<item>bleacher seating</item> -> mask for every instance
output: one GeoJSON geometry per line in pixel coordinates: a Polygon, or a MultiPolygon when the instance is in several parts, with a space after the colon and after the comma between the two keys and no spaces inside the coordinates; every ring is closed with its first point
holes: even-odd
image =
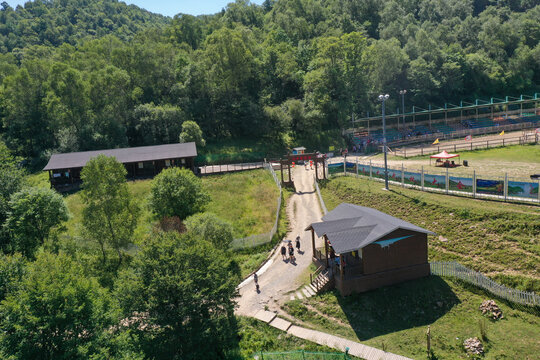
{"type": "Polygon", "coordinates": [[[434,123],[433,128],[439,132],[446,134],[449,134],[457,130],[454,129],[454,128],[448,125],[444,124],[435,124],[434,123]]]}

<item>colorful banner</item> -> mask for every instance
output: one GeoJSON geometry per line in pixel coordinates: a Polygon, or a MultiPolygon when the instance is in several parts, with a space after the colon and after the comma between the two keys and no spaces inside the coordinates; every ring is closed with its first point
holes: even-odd
{"type": "Polygon", "coordinates": [[[526,182],[512,181],[508,181],[508,196],[518,197],[531,198],[538,198],[539,185],[538,183],[526,182]]]}
{"type": "Polygon", "coordinates": [[[406,171],[405,172],[404,183],[414,185],[421,186],[421,173],[417,173],[406,171]]]}
{"type": "Polygon", "coordinates": [[[372,169],[372,177],[376,177],[379,178],[384,179],[384,167],[379,167],[373,166],[372,169]]]}
{"type": "Polygon", "coordinates": [[[473,179],[464,177],[449,176],[449,190],[459,191],[472,193],[473,191],[473,179]]]}
{"type": "Polygon", "coordinates": [[[401,174],[401,170],[388,169],[388,172],[389,180],[392,181],[400,182],[401,184],[402,179],[401,174]]]}
{"type": "Polygon", "coordinates": [[[346,171],[350,173],[356,173],[356,163],[348,162],[346,164],[346,171]]]}
{"type": "Polygon", "coordinates": [[[335,163],[331,164],[328,164],[328,170],[329,174],[343,173],[343,163],[335,163]]]}
{"type": "Polygon", "coordinates": [[[503,196],[504,194],[504,180],[495,180],[477,179],[476,192],[482,194],[487,194],[503,196]]]}
{"type": "Polygon", "coordinates": [[[370,166],[368,165],[366,165],[358,164],[358,172],[360,175],[369,176],[369,170],[370,166]]]}
{"type": "Polygon", "coordinates": [[[446,176],[442,175],[436,175],[424,174],[424,187],[429,187],[433,188],[446,189],[446,176]]]}

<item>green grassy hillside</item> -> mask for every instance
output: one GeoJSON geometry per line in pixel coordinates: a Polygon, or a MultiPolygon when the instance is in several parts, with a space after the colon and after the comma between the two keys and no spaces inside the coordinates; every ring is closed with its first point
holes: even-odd
{"type": "Polygon", "coordinates": [[[339,177],[329,181],[321,190],[328,209],[332,209],[340,203],[345,202],[372,207],[435,232],[437,236],[429,236],[429,260],[455,260],[466,266],[483,273],[507,285],[521,289],[540,292],[540,276],[539,272],[540,254],[540,207],[470,199],[429,193],[392,186],[390,192],[382,191],[383,185],[379,182],[347,177],[339,177]]]}

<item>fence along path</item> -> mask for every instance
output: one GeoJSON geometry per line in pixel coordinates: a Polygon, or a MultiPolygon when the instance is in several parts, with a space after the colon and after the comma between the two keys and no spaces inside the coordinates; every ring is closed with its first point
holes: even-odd
{"type": "Polygon", "coordinates": [[[436,261],[430,263],[431,274],[433,275],[454,277],[484,289],[499,297],[515,303],[531,306],[540,306],[540,296],[532,292],[527,292],[514,289],[501,285],[485,276],[483,274],[470,269],[456,262],[450,262],[436,261]]]}
{"type": "Polygon", "coordinates": [[[231,247],[234,249],[253,247],[269,242],[277,231],[280,209],[281,211],[282,194],[282,190],[280,181],[277,175],[269,162],[264,162],[262,167],[270,172],[279,190],[279,195],[277,201],[277,206],[275,219],[274,224],[272,228],[269,232],[261,234],[252,235],[244,238],[234,239],[232,242],[231,247]]]}

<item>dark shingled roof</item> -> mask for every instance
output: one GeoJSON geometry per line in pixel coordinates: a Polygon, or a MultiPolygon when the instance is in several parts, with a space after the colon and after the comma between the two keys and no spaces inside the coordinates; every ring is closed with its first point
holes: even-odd
{"type": "Polygon", "coordinates": [[[371,208],[346,203],[342,203],[333,210],[328,213],[322,218],[323,222],[313,223],[305,230],[313,229],[319,238],[325,234],[337,254],[339,254],[360,249],[382,238],[388,234],[398,229],[402,229],[434,235],[435,233],[379,211],[371,208]]]}
{"type": "Polygon", "coordinates": [[[98,155],[103,154],[107,156],[114,156],[120,163],[131,163],[158,160],[195,157],[197,156],[196,144],[193,141],[188,143],[184,143],[161,145],[127,148],[100,150],[92,151],[57,154],[52,155],[48,163],[43,170],[45,171],[52,170],[76,168],[83,168],[87,162],[98,155]]]}

